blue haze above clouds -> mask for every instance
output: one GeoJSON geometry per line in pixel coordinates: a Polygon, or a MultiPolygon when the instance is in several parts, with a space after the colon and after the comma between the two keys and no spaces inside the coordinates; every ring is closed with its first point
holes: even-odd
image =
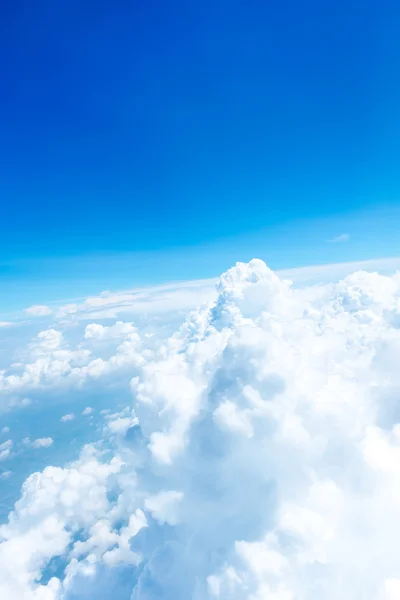
{"type": "Polygon", "coordinates": [[[398,556],[400,423],[398,361],[400,349],[399,156],[399,8],[396,2],[335,2],[187,1],[29,3],[3,2],[0,11],[1,84],[0,357],[0,598],[6,600],[78,600],[89,598],[128,600],[354,600],[398,600],[400,596],[400,561],[398,556]]]}

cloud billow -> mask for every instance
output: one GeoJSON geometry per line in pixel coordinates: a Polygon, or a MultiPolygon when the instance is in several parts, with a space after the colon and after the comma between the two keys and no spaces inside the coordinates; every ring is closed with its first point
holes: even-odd
{"type": "Polygon", "coordinates": [[[68,348],[60,331],[42,332],[31,346],[31,360],[16,380],[3,375],[3,393],[28,393],[32,387],[90,387],[94,379],[106,382],[122,372],[129,373],[132,404],[105,418],[104,439],[83,449],[79,459],[63,468],[50,466],[28,478],[7,524],[0,526],[0,597],[5,599],[72,600],[83,598],[117,598],[123,600],[299,600],[340,599],[393,600],[400,596],[400,560],[397,549],[400,526],[398,495],[400,483],[400,432],[398,402],[400,383],[397,365],[400,354],[400,277],[357,272],[334,284],[297,288],[273,273],[262,261],[254,260],[247,264],[239,263],[220,278],[215,301],[190,313],[180,328],[170,336],[145,335],[132,324],[90,325],[75,349],[68,348]],[[55,576],[41,579],[53,557],[62,557],[65,568],[55,576]],[[94,354],[109,343],[115,352],[104,359],[94,354]]]}

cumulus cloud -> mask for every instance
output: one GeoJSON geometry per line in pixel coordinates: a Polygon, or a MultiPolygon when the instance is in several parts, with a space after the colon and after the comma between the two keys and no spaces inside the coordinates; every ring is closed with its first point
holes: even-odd
{"type": "Polygon", "coordinates": [[[104,437],[97,445],[84,448],[79,459],[65,468],[49,467],[28,477],[7,523],[0,527],[0,598],[11,599],[70,600],[101,597],[123,600],[338,600],[390,600],[398,597],[400,586],[400,560],[396,542],[400,536],[400,377],[398,367],[400,352],[400,273],[391,277],[358,271],[333,284],[297,288],[276,275],[260,260],[238,264],[219,279],[214,300],[199,310],[194,310],[172,335],[149,338],[138,329],[121,331],[121,324],[88,328],[75,348],[67,346],[63,334],[52,329],[42,333],[31,344],[29,361],[20,376],[27,385],[61,385],[79,382],[81,392],[95,376],[105,381],[122,368],[130,373],[131,405],[105,413],[104,437]],[[105,359],[84,351],[83,343],[101,340],[117,350],[105,359]],[[57,559],[59,567],[56,574],[48,567],[57,559]]]}
{"type": "Polygon", "coordinates": [[[0,444],[0,461],[3,461],[9,458],[11,454],[11,450],[13,446],[13,441],[10,439],[0,444]]]}
{"type": "Polygon", "coordinates": [[[93,408],[89,407],[87,407],[82,411],[82,415],[85,416],[87,416],[93,413],[93,408]]]}
{"type": "Polygon", "coordinates": [[[132,323],[128,322],[117,321],[113,326],[104,326],[100,324],[93,323],[86,326],[84,335],[85,339],[89,340],[104,341],[121,338],[129,336],[138,336],[136,329],[132,323]]]}
{"type": "Polygon", "coordinates": [[[34,305],[25,309],[24,310],[25,313],[31,316],[38,317],[48,316],[52,314],[52,312],[51,308],[45,305],[34,305]]]}
{"type": "Polygon", "coordinates": [[[5,599],[34,598],[45,600],[61,597],[62,587],[58,578],[53,578],[45,585],[37,583],[41,570],[50,559],[66,552],[75,532],[85,527],[89,531],[107,509],[107,478],[118,470],[119,464],[117,460],[113,460],[107,465],[99,463],[89,447],[83,453],[81,460],[66,469],[48,467],[41,473],[37,473],[28,478],[24,484],[21,497],[17,503],[7,525],[0,526],[0,596],[5,599]]]}
{"type": "Polygon", "coordinates": [[[67,422],[71,421],[75,419],[75,415],[72,413],[68,413],[70,414],[66,414],[61,417],[61,422],[67,422]]]}
{"type": "Polygon", "coordinates": [[[31,441],[29,437],[27,437],[23,439],[23,444],[26,446],[36,449],[43,448],[47,448],[53,445],[54,440],[50,437],[40,438],[31,441]]]}
{"type": "Polygon", "coordinates": [[[44,438],[39,438],[33,441],[31,445],[34,448],[45,448],[49,447],[54,444],[53,443],[53,439],[51,437],[48,437],[44,438]]]}
{"type": "MultiPolygon", "coordinates": [[[[105,327],[95,324],[96,332],[101,331],[100,337],[104,336],[110,340],[117,339],[116,352],[105,358],[98,356],[93,357],[92,350],[80,344],[72,350],[66,339],[63,332],[53,328],[39,332],[29,345],[26,363],[12,369],[0,371],[0,397],[7,398],[9,406],[22,402],[25,393],[40,389],[79,387],[89,380],[94,380],[110,376],[119,371],[130,369],[131,373],[135,365],[139,366],[145,359],[146,351],[142,348],[143,352],[138,352],[139,347],[143,345],[140,337],[134,328],[130,325],[124,329],[119,326],[114,327],[105,327]],[[117,330],[119,335],[114,336],[117,330]],[[111,329],[112,333],[107,332],[111,329]]],[[[149,344],[151,339],[144,338],[149,344]]],[[[88,342],[93,342],[90,336],[88,342]]]]}

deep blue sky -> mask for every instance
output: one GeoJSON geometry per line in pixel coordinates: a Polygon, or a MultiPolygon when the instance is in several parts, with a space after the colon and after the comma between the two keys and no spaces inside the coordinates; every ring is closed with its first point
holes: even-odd
{"type": "Polygon", "coordinates": [[[296,220],[333,217],[370,205],[399,204],[400,112],[399,42],[400,10],[397,2],[294,0],[180,0],[106,1],[4,0],[0,8],[1,90],[0,192],[3,207],[0,223],[1,262],[28,257],[81,255],[88,252],[151,251],[202,244],[264,228],[270,230],[296,220]]]}

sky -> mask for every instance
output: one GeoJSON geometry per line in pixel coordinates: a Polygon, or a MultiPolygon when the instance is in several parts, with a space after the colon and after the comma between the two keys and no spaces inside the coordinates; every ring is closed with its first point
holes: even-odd
{"type": "Polygon", "coordinates": [[[6,0],[0,12],[0,194],[2,211],[0,226],[0,600],[355,600],[399,600],[400,380],[400,177],[399,3],[357,2],[202,0],[69,2],[6,0]]]}
{"type": "MultiPolygon", "coordinates": [[[[6,58],[1,67],[0,124],[2,133],[0,147],[2,215],[0,230],[1,276],[8,294],[11,282],[19,285],[25,276],[32,286],[48,274],[49,283],[64,264],[96,255],[110,259],[125,253],[155,258],[150,269],[109,285],[144,284],[170,279],[187,279],[193,253],[201,257],[202,268],[194,266],[190,277],[214,277],[236,261],[226,250],[228,240],[245,261],[258,254],[275,268],[395,255],[398,251],[395,236],[387,237],[386,230],[399,225],[399,115],[400,89],[397,65],[400,58],[397,36],[400,14],[398,3],[356,2],[321,3],[313,0],[280,2],[207,0],[199,4],[186,0],[164,2],[32,2],[3,2],[0,23],[0,50],[6,58]],[[363,213],[363,248],[324,246],[326,239],[352,234],[363,213]],[[168,272],[156,266],[163,255],[173,257],[168,272]],[[375,217],[385,205],[384,227],[374,228],[375,217]],[[277,237],[288,255],[271,256],[277,237]],[[322,220],[329,225],[315,235],[322,220]]],[[[59,291],[74,295],[73,289],[59,291]]]]}

